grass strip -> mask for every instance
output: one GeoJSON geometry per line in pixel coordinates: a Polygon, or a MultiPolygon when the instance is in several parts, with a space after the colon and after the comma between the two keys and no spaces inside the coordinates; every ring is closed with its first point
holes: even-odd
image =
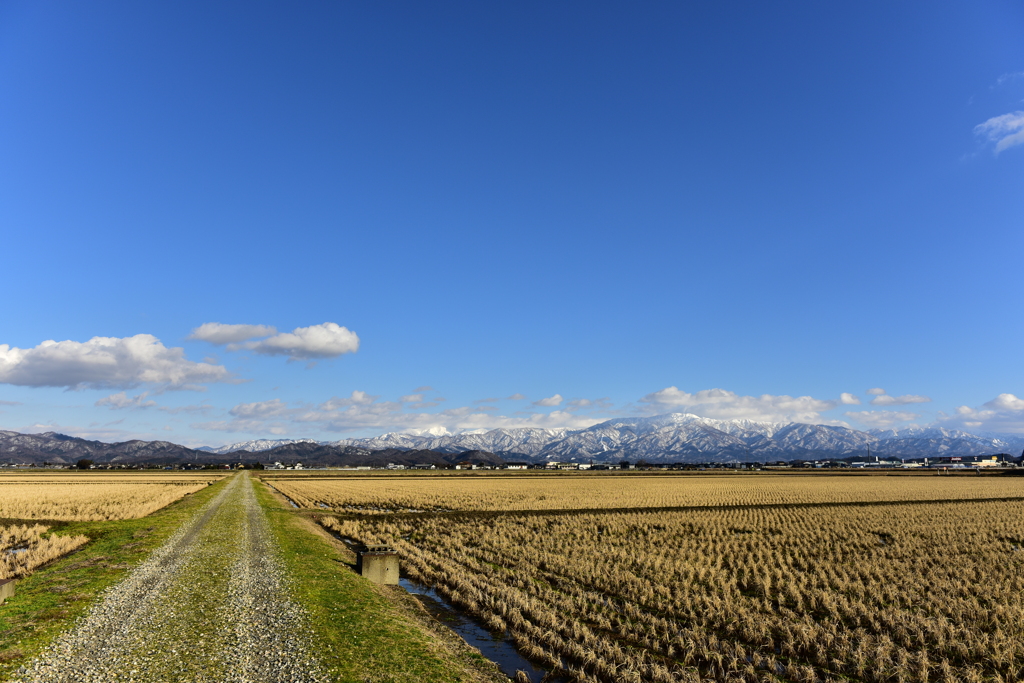
{"type": "Polygon", "coordinates": [[[92,522],[60,522],[53,525],[50,532],[65,535],[84,534],[92,540],[83,548],[36,571],[17,583],[15,595],[0,605],[0,679],[5,679],[21,665],[41,652],[47,644],[93,604],[101,592],[124,577],[129,570],[162,544],[186,520],[225,485],[226,479],[172,503],[166,507],[140,519],[92,522]]]}
{"type": "Polygon", "coordinates": [[[292,580],[292,596],[307,612],[316,640],[316,655],[333,680],[342,683],[434,682],[441,683],[495,679],[475,669],[483,659],[480,655],[456,654],[446,649],[404,617],[383,593],[399,588],[378,587],[354,573],[342,553],[322,537],[305,527],[309,523],[287,509],[263,486],[255,486],[258,499],[266,511],[274,537],[281,549],[281,558],[292,580]]]}

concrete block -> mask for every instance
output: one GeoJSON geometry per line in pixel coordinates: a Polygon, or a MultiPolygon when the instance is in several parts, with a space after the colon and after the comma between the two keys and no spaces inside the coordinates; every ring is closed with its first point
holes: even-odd
{"type": "Polygon", "coordinates": [[[395,585],[399,584],[399,561],[397,553],[394,549],[384,545],[371,545],[365,550],[359,553],[358,568],[362,576],[376,583],[395,585]]]}

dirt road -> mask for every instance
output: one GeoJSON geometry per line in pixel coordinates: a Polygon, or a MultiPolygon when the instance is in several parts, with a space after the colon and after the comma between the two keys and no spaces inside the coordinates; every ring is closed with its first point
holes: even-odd
{"type": "Polygon", "coordinates": [[[121,582],[107,590],[95,607],[36,660],[11,679],[20,682],[78,682],[143,681],[317,682],[326,680],[312,652],[302,610],[286,598],[284,567],[275,558],[273,541],[266,518],[255,497],[251,478],[239,474],[158,550],[121,582]]]}

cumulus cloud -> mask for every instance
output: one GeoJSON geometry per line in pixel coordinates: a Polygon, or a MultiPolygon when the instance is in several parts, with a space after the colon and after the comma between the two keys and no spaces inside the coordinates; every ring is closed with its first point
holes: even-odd
{"type": "Polygon", "coordinates": [[[877,396],[870,401],[871,405],[886,406],[894,406],[921,403],[926,403],[932,401],[929,397],[917,395],[892,396],[883,394],[877,396]]]}
{"type": "Polygon", "coordinates": [[[223,366],[186,360],[182,348],[167,348],[155,337],[146,333],[124,338],[95,337],[85,342],[47,340],[33,348],[25,349],[0,344],[0,383],[33,387],[100,388],[130,388],[143,384],[163,385],[168,388],[183,388],[198,389],[202,384],[232,380],[230,374],[223,366]]]}
{"type": "Polygon", "coordinates": [[[886,394],[886,390],[882,388],[873,388],[869,389],[865,392],[869,395],[882,395],[886,394]]]}
{"type": "Polygon", "coordinates": [[[232,324],[225,324],[214,322],[210,322],[193,329],[187,339],[204,341],[218,345],[238,343],[253,339],[273,335],[277,333],[276,327],[264,325],[232,324]]]}
{"type": "Polygon", "coordinates": [[[1010,148],[1024,143],[1024,111],[1017,111],[993,117],[975,127],[975,134],[986,139],[989,143],[994,143],[994,153],[998,154],[1010,148]]]}
{"type": "Polygon", "coordinates": [[[964,405],[957,408],[955,414],[950,416],[944,416],[938,421],[943,426],[977,431],[1001,433],[1024,434],[1024,400],[1011,393],[1003,393],[979,407],[975,408],[964,405]]]}
{"type": "Polygon", "coordinates": [[[903,411],[852,411],[844,413],[846,416],[861,423],[866,425],[871,428],[887,428],[893,425],[913,420],[918,418],[921,414],[903,411]]]}
{"type": "Polygon", "coordinates": [[[403,396],[398,399],[400,402],[407,403],[418,403],[423,401],[423,393],[416,393],[403,396]]]}
{"type": "Polygon", "coordinates": [[[526,396],[522,394],[517,392],[507,398],[507,400],[522,400],[526,399],[526,396]]]}
{"type": "Polygon", "coordinates": [[[844,405],[859,405],[861,402],[859,398],[853,394],[844,392],[840,396],[840,403],[844,405]]]}
{"type": "Polygon", "coordinates": [[[555,394],[555,395],[535,401],[532,404],[539,407],[554,407],[560,405],[564,398],[559,394],[555,394]]]}
{"type": "Polygon", "coordinates": [[[132,397],[128,397],[126,392],[123,391],[100,399],[95,402],[95,406],[100,407],[108,407],[112,409],[139,408],[146,408],[158,406],[156,402],[152,400],[145,400],[149,393],[143,393],[132,397]]]}
{"type": "Polygon", "coordinates": [[[838,402],[813,398],[809,396],[795,397],[780,395],[742,396],[730,391],[719,389],[702,390],[694,393],[689,393],[672,386],[642,397],[639,402],[649,405],[651,411],[658,412],[683,409],[687,412],[705,417],[720,419],[747,419],[757,421],[815,423],[829,422],[822,419],[820,413],[837,407],[838,402]]]}
{"type": "Polygon", "coordinates": [[[348,353],[353,353],[358,350],[360,341],[356,333],[331,321],[323,324],[297,328],[291,332],[278,334],[263,340],[248,343],[244,346],[262,355],[286,355],[291,360],[312,360],[336,357],[348,353]]]}
{"type": "Polygon", "coordinates": [[[1024,412],[1024,399],[1021,399],[1010,393],[1004,393],[999,395],[994,399],[984,404],[984,407],[991,410],[1015,412],[1024,412]]]}

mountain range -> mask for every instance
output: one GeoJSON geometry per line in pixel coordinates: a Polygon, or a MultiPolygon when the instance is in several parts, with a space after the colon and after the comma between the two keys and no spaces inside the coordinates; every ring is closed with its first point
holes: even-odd
{"type": "MultiPolygon", "coordinates": [[[[657,416],[613,419],[580,430],[529,428],[479,430],[453,434],[422,434],[388,433],[370,438],[324,442],[339,447],[353,446],[368,449],[430,450],[449,454],[473,450],[495,453],[507,459],[585,461],[646,460],[650,462],[761,462],[777,460],[871,456],[906,458],[1020,453],[1024,447],[1024,435],[992,434],[979,435],[936,427],[861,431],[841,426],[711,419],[689,414],[676,413],[657,416]]],[[[262,451],[264,442],[278,446],[291,442],[286,440],[272,442],[250,441],[210,450],[219,454],[235,450],[262,451]]]]}
{"type": "Polygon", "coordinates": [[[37,434],[21,434],[16,432],[0,430],[0,464],[47,464],[69,466],[84,459],[99,465],[123,465],[222,464],[258,461],[268,463],[279,461],[291,464],[301,462],[307,467],[336,466],[371,466],[429,464],[441,466],[467,462],[474,464],[499,465],[504,461],[495,454],[476,450],[439,452],[428,449],[371,449],[348,445],[323,444],[311,439],[272,441],[263,440],[244,444],[256,452],[240,447],[221,453],[208,449],[192,449],[165,441],[133,441],[110,443],[88,440],[52,432],[37,434]],[[257,450],[258,445],[273,447],[257,450]]]}
{"type": "Polygon", "coordinates": [[[675,462],[762,462],[784,460],[863,457],[910,458],[1022,453],[1024,434],[975,434],[936,427],[862,431],[840,426],[710,419],[689,414],[674,413],[652,417],[616,418],[580,430],[529,428],[480,430],[451,434],[415,434],[389,433],[370,438],[321,442],[311,439],[254,440],[217,447],[189,448],[164,441],[130,441],[110,444],[53,433],[27,434],[0,430],[0,462],[20,462],[69,464],[83,458],[105,463],[153,463],[262,461],[301,462],[308,465],[365,465],[474,462],[495,465],[503,460],[602,462],[642,459],[652,463],[675,462]]]}

